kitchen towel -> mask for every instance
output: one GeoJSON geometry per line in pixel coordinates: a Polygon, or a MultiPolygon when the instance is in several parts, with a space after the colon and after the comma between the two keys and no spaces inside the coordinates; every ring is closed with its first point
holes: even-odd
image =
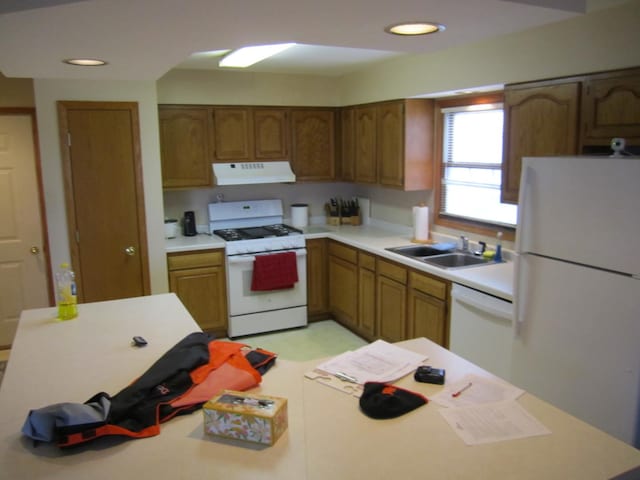
{"type": "Polygon", "coordinates": [[[429,239],[429,207],[422,205],[413,207],[413,223],[414,229],[413,240],[417,242],[427,242],[429,239]]]}
{"type": "Polygon", "coordinates": [[[297,261],[297,257],[295,252],[284,252],[260,255],[256,255],[254,263],[253,270],[251,291],[265,291],[292,288],[298,280],[297,261]]]}

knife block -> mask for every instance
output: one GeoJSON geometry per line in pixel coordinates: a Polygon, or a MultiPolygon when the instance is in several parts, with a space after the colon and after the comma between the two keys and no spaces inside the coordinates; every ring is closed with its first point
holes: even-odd
{"type": "Polygon", "coordinates": [[[328,215],[326,224],[335,226],[344,225],[349,225],[356,226],[361,225],[361,218],[359,214],[354,216],[345,217],[329,216],[328,215]]]}

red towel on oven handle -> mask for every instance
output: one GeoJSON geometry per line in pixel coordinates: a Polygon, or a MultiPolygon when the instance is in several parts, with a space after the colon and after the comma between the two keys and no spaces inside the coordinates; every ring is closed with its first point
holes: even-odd
{"type": "Polygon", "coordinates": [[[295,252],[283,252],[257,255],[254,262],[251,289],[253,291],[265,291],[292,288],[298,280],[297,261],[297,257],[295,252]]]}

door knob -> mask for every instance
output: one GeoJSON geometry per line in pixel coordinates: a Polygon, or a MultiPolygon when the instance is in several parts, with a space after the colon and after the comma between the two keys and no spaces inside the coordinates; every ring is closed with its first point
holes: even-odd
{"type": "Polygon", "coordinates": [[[124,249],[125,254],[129,256],[134,256],[136,252],[136,250],[134,246],[129,246],[124,249]]]}
{"type": "Polygon", "coordinates": [[[40,253],[40,249],[36,246],[32,246],[30,249],[30,252],[34,255],[38,255],[40,253]]]}

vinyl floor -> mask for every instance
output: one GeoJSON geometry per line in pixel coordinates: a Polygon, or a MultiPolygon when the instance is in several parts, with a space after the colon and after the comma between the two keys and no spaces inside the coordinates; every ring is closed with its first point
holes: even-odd
{"type": "Polygon", "coordinates": [[[262,348],[277,353],[279,358],[296,361],[304,361],[325,358],[362,347],[369,343],[332,320],[325,320],[311,323],[306,327],[263,334],[236,338],[235,341],[247,344],[254,348],[262,348]]]}

